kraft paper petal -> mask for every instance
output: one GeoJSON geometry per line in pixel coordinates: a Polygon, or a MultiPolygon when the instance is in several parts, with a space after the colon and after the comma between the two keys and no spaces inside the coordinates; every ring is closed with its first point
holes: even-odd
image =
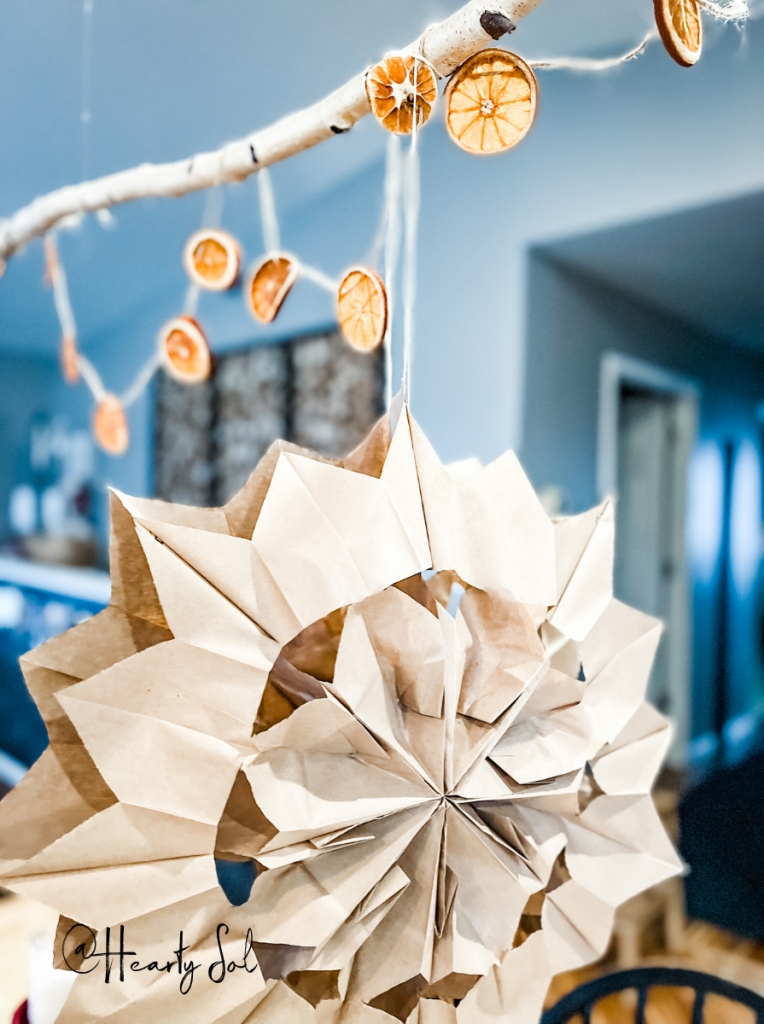
{"type": "Polygon", "coordinates": [[[300,631],[300,625],[251,542],[245,539],[144,519],[136,519],[138,523],[166,545],[269,635],[284,644],[300,631]]]}
{"type": "Polygon", "coordinates": [[[553,526],[547,517],[513,453],[509,452],[463,481],[456,483],[441,464],[418,426],[412,422],[412,434],[434,569],[454,569],[466,583],[492,593],[503,594],[528,604],[553,605],[557,596],[553,526]]]}
{"type": "Polygon", "coordinates": [[[545,938],[539,930],[531,935],[522,945],[505,953],[500,963],[494,966],[461,1001],[456,1011],[458,1024],[502,1024],[509,1019],[514,1024],[535,1024],[539,1019],[544,1000],[552,978],[545,938]]]}
{"type": "Polygon", "coordinates": [[[458,711],[469,717],[492,723],[528,688],[533,688],[537,679],[546,669],[545,651],[531,620],[523,605],[513,602],[502,601],[488,594],[470,589],[462,598],[460,608],[469,629],[475,639],[469,652],[459,699],[458,711]]]}
{"type": "Polygon", "coordinates": [[[601,506],[579,516],[557,521],[554,528],[557,572],[558,601],[548,618],[551,624],[572,639],[583,640],[611,601],[613,592],[613,569],[615,530],[613,503],[608,499],[601,506]]]}
{"type": "Polygon", "coordinates": [[[649,793],[672,741],[673,731],[672,724],[650,705],[644,702],[614,740],[603,748],[590,762],[594,778],[604,793],[612,795],[649,793]]]}
{"type": "Polygon", "coordinates": [[[174,636],[188,643],[269,671],[279,654],[279,645],[256,626],[253,621],[164,544],[159,541],[142,526],[137,526],[138,535],[152,571],[167,622],[174,636]]]}
{"type": "Polygon", "coordinates": [[[650,672],[662,631],[662,623],[617,601],[613,600],[579,648],[587,684],[582,701],[591,709],[604,743],[614,739],[643,702],[650,672]]]}
{"type": "Polygon", "coordinates": [[[546,942],[551,973],[555,974],[585,966],[600,957],[605,951],[610,940],[614,917],[614,909],[574,881],[568,881],[548,894],[542,910],[542,929],[546,942]]]}

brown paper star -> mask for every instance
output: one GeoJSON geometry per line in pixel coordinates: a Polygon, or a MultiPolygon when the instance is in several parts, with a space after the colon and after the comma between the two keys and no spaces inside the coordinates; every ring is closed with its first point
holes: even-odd
{"type": "Polygon", "coordinates": [[[179,996],[176,976],[138,975],[113,988],[80,976],[59,1019],[64,1024],[88,1021],[278,1022],[533,1022],[553,973],[590,963],[605,951],[617,905],[681,869],[648,795],[671,735],[666,722],[643,698],[661,626],[612,598],[613,515],[608,503],[580,516],[550,522],[511,452],[465,479],[451,476],[404,409],[391,438],[388,418],[343,463],[332,463],[283,443],[273,446],[240,494],[222,509],[197,509],[113,496],[112,601],[108,610],[22,659],[27,682],[47,722],[52,745],[0,809],[0,878],[5,886],[50,904],[68,921],[84,922],[97,932],[125,923],[133,949],[168,956],[181,928],[195,958],[217,951],[216,924],[225,921],[227,956],[240,958],[248,931],[259,969],[179,996]],[[248,904],[232,909],[217,884],[214,857],[255,860],[258,873],[248,904]]]}

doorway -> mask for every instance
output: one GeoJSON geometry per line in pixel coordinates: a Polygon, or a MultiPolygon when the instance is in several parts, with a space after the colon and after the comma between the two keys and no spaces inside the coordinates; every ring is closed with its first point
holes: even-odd
{"type": "Polygon", "coordinates": [[[678,768],[685,763],[690,723],[691,647],[691,610],[685,550],[686,495],[688,464],[695,436],[697,417],[697,390],[693,383],[645,363],[610,353],[603,357],[600,434],[602,459],[609,456],[609,464],[600,463],[601,482],[616,499],[616,528],[614,589],[615,597],[663,621],[665,628],[648,687],[648,699],[675,723],[676,735],[668,760],[678,768]]]}

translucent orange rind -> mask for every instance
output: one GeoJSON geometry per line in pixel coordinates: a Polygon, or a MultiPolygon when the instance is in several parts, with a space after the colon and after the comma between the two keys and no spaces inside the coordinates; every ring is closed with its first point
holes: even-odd
{"type": "Polygon", "coordinates": [[[374,271],[357,265],[346,272],[339,287],[338,296],[338,314],[340,326],[347,340],[353,347],[365,351],[370,351],[378,347],[383,340],[387,326],[388,310],[386,290],[380,277],[374,271]]]}
{"type": "Polygon", "coordinates": [[[283,252],[273,252],[267,254],[251,269],[245,291],[245,300],[247,307],[256,320],[262,323],[269,323],[274,320],[299,274],[299,262],[293,255],[283,252]]]}
{"type": "Polygon", "coordinates": [[[411,134],[413,126],[414,97],[416,97],[417,128],[421,127],[428,119],[437,96],[436,76],[431,67],[424,61],[413,56],[394,55],[386,58],[368,71],[366,82],[366,89],[372,112],[383,127],[396,134],[411,134]]]}
{"type": "Polygon", "coordinates": [[[173,378],[185,384],[201,383],[209,377],[211,366],[211,355],[206,337],[201,327],[195,319],[185,315],[174,318],[163,326],[158,335],[157,341],[160,358],[165,371],[173,378]]]}
{"type": "Polygon", "coordinates": [[[104,451],[111,455],[121,455],[125,453],[129,444],[129,431],[123,407],[116,395],[110,393],[105,395],[96,408],[93,419],[93,431],[97,442],[104,451]]]}
{"type": "Polygon", "coordinates": [[[498,48],[487,48],[471,56],[453,73],[445,92],[447,130],[454,142],[466,152],[483,155],[505,152],[519,143],[530,129],[535,117],[537,104],[537,85],[535,76],[528,64],[516,55],[498,48]]]}
{"type": "Polygon", "coordinates": [[[240,249],[236,240],[227,232],[217,229],[201,229],[190,236],[184,248],[183,257],[183,265],[192,283],[205,290],[214,291],[225,291],[233,285],[239,273],[240,261],[240,249]]]}
{"type": "Polygon", "coordinates": [[[695,64],[699,59],[702,51],[703,33],[700,7],[696,0],[654,0],[654,6],[656,22],[662,41],[668,53],[680,66],[689,67],[695,64]]]}

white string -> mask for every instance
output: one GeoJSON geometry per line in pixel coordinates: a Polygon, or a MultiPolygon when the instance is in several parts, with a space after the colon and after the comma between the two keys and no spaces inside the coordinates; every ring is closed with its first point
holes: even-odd
{"type": "Polygon", "coordinates": [[[80,150],[81,180],[86,181],[88,176],[91,111],[92,40],[93,0],[83,0],[81,91],[80,130],[80,150]]]}
{"type": "Polygon", "coordinates": [[[392,331],[395,302],[395,287],[401,236],[400,207],[402,188],[403,163],[400,137],[391,133],[388,143],[385,180],[384,241],[384,251],[385,255],[384,274],[388,307],[388,317],[384,340],[385,409],[389,412],[392,399],[393,364],[392,355],[392,331]]]}
{"type": "Polygon", "coordinates": [[[637,47],[619,57],[598,59],[581,57],[559,58],[528,62],[530,67],[534,69],[562,69],[585,72],[598,72],[610,69],[637,58],[642,55],[649,44],[660,36],[657,30],[652,30],[637,47]]]}
{"type": "Polygon", "coordinates": [[[160,365],[161,361],[159,353],[155,352],[146,363],[139,371],[130,387],[123,395],[120,400],[123,409],[130,407],[142,394],[152,379],[160,365]]]}
{"type": "Polygon", "coordinates": [[[329,292],[336,295],[338,291],[340,282],[332,278],[315,268],[306,265],[296,260],[297,264],[297,271],[299,276],[312,281],[320,287],[329,292]]]}
{"type": "Polygon", "coordinates": [[[187,290],[183,310],[183,314],[190,317],[195,317],[197,312],[200,293],[200,287],[195,283],[191,282],[187,290]]]}
{"type": "Polygon", "coordinates": [[[100,403],[107,393],[100,376],[96,369],[87,357],[80,353],[77,354],[77,368],[82,378],[90,390],[96,403],[100,403]]]}
{"type": "Polygon", "coordinates": [[[714,0],[698,0],[698,5],[719,20],[730,22],[741,22],[746,20],[749,15],[749,8],[747,0],[729,0],[725,3],[714,2],[714,0]]]}
{"type": "Polygon", "coordinates": [[[263,168],[257,175],[262,230],[265,253],[280,251],[281,246],[279,225],[276,211],[274,195],[270,175],[267,168],[263,168]]]}
{"type": "Polygon", "coordinates": [[[418,221],[420,202],[420,171],[417,144],[418,135],[417,126],[417,94],[418,60],[414,60],[412,127],[411,140],[407,156],[404,201],[404,221],[405,227],[403,277],[403,373],[402,388],[404,403],[408,406],[410,402],[411,390],[411,367],[413,352],[414,328],[414,308],[416,293],[416,270],[418,221]]]}
{"type": "Polygon", "coordinates": [[[68,291],[68,286],[65,271],[59,259],[53,235],[48,245],[54,247],[52,253],[49,257],[49,269],[53,291],[54,301],[62,335],[75,341],[77,337],[77,331],[68,291]]]}
{"type": "Polygon", "coordinates": [[[202,220],[202,228],[218,228],[221,222],[225,196],[225,192],[220,183],[223,167],[223,151],[221,150],[212,186],[206,192],[202,220]]]}

